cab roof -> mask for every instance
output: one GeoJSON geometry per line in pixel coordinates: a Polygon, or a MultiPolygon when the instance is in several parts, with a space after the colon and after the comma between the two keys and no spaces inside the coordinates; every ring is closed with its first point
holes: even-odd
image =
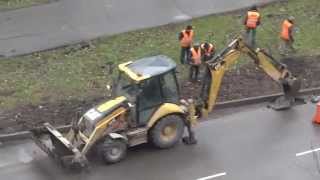
{"type": "Polygon", "coordinates": [[[176,63],[170,58],[166,56],[162,55],[157,55],[159,56],[155,56],[143,58],[133,62],[132,61],[125,63],[119,65],[119,70],[127,74],[130,78],[136,81],[140,81],[159,75],[170,71],[176,68],[176,63]]]}

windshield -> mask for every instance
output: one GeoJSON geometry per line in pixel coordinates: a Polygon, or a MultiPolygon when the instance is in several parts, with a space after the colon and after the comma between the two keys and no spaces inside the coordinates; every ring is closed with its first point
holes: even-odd
{"type": "Polygon", "coordinates": [[[132,79],[131,79],[126,75],[124,73],[120,73],[118,78],[116,82],[114,82],[115,87],[113,91],[115,91],[112,93],[116,96],[125,96],[130,99],[136,96],[138,92],[138,88],[137,86],[132,79]]]}

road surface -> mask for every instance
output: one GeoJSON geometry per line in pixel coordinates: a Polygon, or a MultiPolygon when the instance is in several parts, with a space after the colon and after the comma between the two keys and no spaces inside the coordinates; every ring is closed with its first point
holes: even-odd
{"type": "Polygon", "coordinates": [[[61,0],[54,3],[0,13],[0,56],[9,56],[26,54],[37,51],[45,50],[65,45],[96,38],[101,36],[114,34],[142,28],[158,26],[165,24],[187,20],[191,18],[243,8],[255,4],[267,3],[276,0],[230,0],[226,1],[216,0],[199,0],[195,4],[193,0],[134,0],[134,4],[129,0],[61,0]]]}
{"type": "Polygon", "coordinates": [[[196,129],[199,142],[196,146],[187,146],[180,144],[173,149],[165,150],[156,150],[145,145],[137,148],[131,149],[126,160],[118,164],[107,166],[103,165],[101,161],[95,159],[87,173],[72,173],[60,168],[45,156],[28,141],[3,144],[0,150],[0,179],[23,180],[96,180],[105,179],[122,180],[126,179],[135,180],[205,180],[210,179],[233,180],[272,180],[318,180],[320,176],[318,169],[318,153],[310,153],[309,149],[320,148],[320,128],[312,124],[311,120],[315,110],[315,104],[298,106],[288,111],[278,112],[262,107],[254,108],[202,123],[196,129]]]}

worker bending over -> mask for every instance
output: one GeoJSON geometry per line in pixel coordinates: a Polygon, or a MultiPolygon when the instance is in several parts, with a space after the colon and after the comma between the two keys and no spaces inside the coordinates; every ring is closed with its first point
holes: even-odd
{"type": "Polygon", "coordinates": [[[257,6],[252,6],[249,11],[248,11],[244,20],[244,24],[246,28],[246,36],[248,45],[252,46],[250,47],[255,47],[256,29],[260,24],[261,22],[261,16],[258,10],[257,6]]]}
{"type": "Polygon", "coordinates": [[[213,44],[206,42],[204,43],[202,43],[201,46],[202,51],[203,55],[203,61],[205,62],[213,58],[213,57],[215,53],[215,48],[213,44]]]}
{"type": "Polygon", "coordinates": [[[281,41],[279,49],[280,50],[280,54],[285,55],[286,55],[289,53],[294,51],[293,45],[294,41],[293,35],[294,23],[295,18],[292,16],[290,16],[290,17],[284,20],[282,24],[282,28],[280,36],[282,41],[281,41]]]}
{"type": "Polygon", "coordinates": [[[179,33],[179,39],[181,48],[180,59],[181,64],[185,64],[189,55],[190,49],[193,41],[194,35],[193,27],[190,25],[189,24],[186,28],[179,33]]]}
{"type": "Polygon", "coordinates": [[[189,63],[190,64],[189,79],[190,82],[193,82],[198,80],[198,78],[201,62],[202,55],[202,51],[200,47],[200,44],[196,43],[190,50],[189,63]]]}

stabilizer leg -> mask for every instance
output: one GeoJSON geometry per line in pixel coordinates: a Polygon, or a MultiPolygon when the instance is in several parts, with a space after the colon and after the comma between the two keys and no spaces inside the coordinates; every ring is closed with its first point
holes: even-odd
{"type": "Polygon", "coordinates": [[[277,111],[286,110],[291,108],[292,106],[304,104],[306,103],[306,100],[304,98],[300,97],[285,96],[281,96],[274,100],[273,102],[269,103],[267,107],[277,111]]]}

